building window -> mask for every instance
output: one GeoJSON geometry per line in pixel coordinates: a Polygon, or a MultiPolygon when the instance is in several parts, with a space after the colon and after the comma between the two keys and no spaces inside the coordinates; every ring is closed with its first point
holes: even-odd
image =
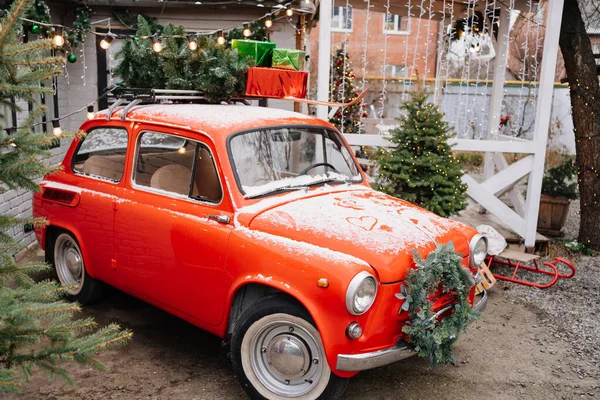
{"type": "Polygon", "coordinates": [[[343,32],[351,32],[353,29],[353,12],[352,8],[348,8],[344,7],[334,6],[332,9],[332,31],[343,32]]]}
{"type": "Polygon", "coordinates": [[[410,33],[410,18],[404,17],[406,18],[401,17],[400,15],[388,13],[384,15],[384,19],[383,32],[389,34],[406,35],[410,33]]]}
{"type": "Polygon", "coordinates": [[[386,68],[386,78],[402,78],[407,77],[407,67],[403,65],[387,65],[386,68]]]}

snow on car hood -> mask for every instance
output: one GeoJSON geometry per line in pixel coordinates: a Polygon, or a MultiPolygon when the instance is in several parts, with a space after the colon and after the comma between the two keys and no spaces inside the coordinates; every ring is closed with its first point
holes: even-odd
{"type": "Polygon", "coordinates": [[[267,198],[268,207],[260,209],[260,203],[252,207],[256,212],[250,223],[250,229],[320,246],[353,256],[365,261],[375,268],[382,282],[394,282],[404,279],[409,267],[413,264],[413,249],[425,257],[437,244],[453,242],[458,253],[468,255],[468,240],[476,233],[473,229],[461,223],[442,218],[412,204],[366,188],[358,190],[354,187],[344,191],[324,191],[307,193],[301,197],[297,195],[277,204],[277,198],[267,198]]]}

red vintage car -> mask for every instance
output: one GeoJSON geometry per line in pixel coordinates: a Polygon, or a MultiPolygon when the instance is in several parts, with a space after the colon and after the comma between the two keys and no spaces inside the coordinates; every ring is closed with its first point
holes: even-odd
{"type": "MultiPolygon", "coordinates": [[[[72,298],[85,304],[99,299],[106,284],[116,287],[230,341],[233,370],[252,399],[335,399],[340,397],[349,378],[363,370],[389,364],[414,354],[404,345],[402,327],[407,323],[406,313],[398,313],[403,301],[394,296],[410,268],[414,268],[413,249],[425,257],[437,245],[451,241],[474,276],[487,251],[487,241],[474,230],[372,189],[345,140],[330,124],[309,116],[280,110],[242,105],[151,104],[130,106],[99,112],[81,126],[87,137],[74,140],[63,161],[62,170],[45,177],[33,199],[34,216],[48,219],[48,226],[36,229],[36,236],[63,285],[68,285],[72,298]]],[[[485,307],[485,296],[476,307],[485,307]]]]}

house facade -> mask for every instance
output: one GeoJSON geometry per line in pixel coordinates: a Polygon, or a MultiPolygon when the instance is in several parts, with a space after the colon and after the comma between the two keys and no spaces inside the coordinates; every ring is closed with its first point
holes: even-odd
{"type": "MultiPolygon", "coordinates": [[[[332,11],[332,49],[346,48],[356,76],[360,79],[364,77],[369,80],[383,79],[384,73],[384,57],[386,66],[384,75],[389,79],[397,79],[412,75],[417,70],[420,76],[435,77],[437,55],[435,50],[437,46],[426,46],[427,42],[436,44],[438,40],[438,22],[434,20],[421,20],[417,18],[404,17],[396,14],[389,14],[345,7],[335,4],[332,11]],[[414,34],[417,29],[421,30],[419,35],[414,34]]],[[[312,60],[311,64],[315,68],[310,72],[313,80],[316,72],[319,29],[317,25],[311,32],[310,36],[312,60]]]]}
{"type": "MultiPolygon", "coordinates": [[[[63,72],[53,84],[55,90],[53,95],[46,95],[41,100],[48,107],[46,121],[65,116],[82,109],[59,123],[65,132],[75,132],[86,118],[86,106],[94,103],[107,87],[118,82],[118,77],[112,73],[118,62],[115,55],[123,42],[115,39],[106,51],[99,45],[105,33],[134,34],[136,29],[124,24],[114,11],[126,9],[132,15],[142,14],[147,17],[156,18],[158,23],[164,26],[170,23],[184,26],[187,32],[212,32],[219,29],[226,30],[241,26],[246,22],[254,21],[277,9],[279,2],[267,0],[261,3],[243,2],[225,7],[212,4],[217,2],[209,0],[184,2],[161,2],[141,0],[119,2],[119,7],[112,6],[113,2],[101,0],[86,1],[94,13],[90,17],[93,33],[86,35],[84,40],[73,53],[77,57],[75,62],[66,64],[63,72]],[[255,5],[264,4],[263,8],[255,5]]],[[[303,1],[298,1],[292,6],[297,11],[290,17],[280,12],[273,20],[273,24],[269,31],[270,40],[274,42],[281,48],[296,48],[298,44],[309,50],[310,42],[305,40],[298,41],[297,24],[302,13],[308,19],[312,18],[311,9],[304,8],[303,1]]],[[[8,213],[20,217],[30,217],[32,193],[22,189],[6,191],[0,195],[0,213],[8,213]]],[[[53,23],[71,27],[75,20],[75,2],[48,2],[53,23]]],[[[35,238],[29,226],[18,226],[10,229],[8,233],[21,245],[26,246],[34,242],[35,238]]],[[[53,156],[47,161],[52,165],[60,164],[72,140],[61,140],[51,151],[53,156]]],[[[28,117],[28,104],[19,104],[26,111],[11,114],[8,126],[17,126],[28,117]]],[[[293,103],[281,101],[269,100],[269,107],[293,109],[293,103]]],[[[106,108],[109,103],[104,99],[94,105],[95,111],[106,108]]],[[[43,126],[44,130],[51,135],[52,127],[43,126]]]]}

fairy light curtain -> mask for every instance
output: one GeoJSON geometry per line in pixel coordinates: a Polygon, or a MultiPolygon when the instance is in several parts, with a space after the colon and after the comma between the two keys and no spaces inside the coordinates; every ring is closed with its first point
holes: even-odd
{"type": "MultiPolygon", "coordinates": [[[[481,139],[487,137],[489,110],[492,91],[494,69],[497,58],[504,55],[496,54],[497,38],[499,23],[499,9],[504,6],[511,15],[510,44],[508,57],[509,67],[505,77],[508,82],[503,91],[501,117],[498,123],[499,134],[526,139],[531,139],[534,127],[534,112],[537,102],[538,83],[543,43],[543,13],[530,1],[524,11],[515,10],[514,2],[499,0],[486,0],[483,8],[468,7],[462,16],[452,12],[444,14],[440,26],[443,31],[439,66],[434,82],[440,89],[439,101],[442,109],[446,114],[446,119],[455,129],[458,139],[481,139]],[[520,61],[521,65],[510,66],[520,61]]],[[[445,10],[454,10],[452,6],[445,10]]]]}
{"type": "MultiPolygon", "coordinates": [[[[365,28],[344,36],[344,45],[348,37],[361,44],[362,54],[360,58],[362,75],[361,88],[373,83],[375,88],[367,104],[372,110],[369,116],[380,122],[400,116],[399,103],[407,100],[419,81],[436,94],[430,98],[439,103],[446,115],[446,119],[454,128],[459,139],[479,139],[487,137],[489,110],[492,91],[494,68],[498,57],[497,46],[500,8],[506,8],[512,16],[510,36],[511,50],[509,56],[509,68],[505,79],[511,83],[504,88],[501,113],[503,117],[498,123],[500,134],[530,139],[534,128],[533,117],[537,101],[538,82],[544,33],[543,21],[545,17],[536,2],[530,1],[516,10],[514,0],[480,0],[465,3],[457,0],[403,0],[401,18],[408,19],[409,33],[401,36],[382,29],[379,37],[369,36],[369,27],[381,18],[393,18],[393,13],[398,11],[398,3],[386,0],[378,2],[377,14],[372,9],[372,0],[367,0],[362,8],[368,17],[365,28]],[[374,40],[378,41],[378,58],[373,57],[372,49],[374,40]],[[522,66],[510,68],[512,60],[521,60],[522,66]],[[404,41],[399,45],[398,37],[405,37],[404,41]],[[368,76],[370,71],[379,77],[368,76]],[[521,53],[516,52],[515,48],[522,48],[521,53]],[[400,64],[403,72],[398,73],[400,64]]],[[[346,6],[346,0],[338,0],[337,5],[346,6]]]]}

